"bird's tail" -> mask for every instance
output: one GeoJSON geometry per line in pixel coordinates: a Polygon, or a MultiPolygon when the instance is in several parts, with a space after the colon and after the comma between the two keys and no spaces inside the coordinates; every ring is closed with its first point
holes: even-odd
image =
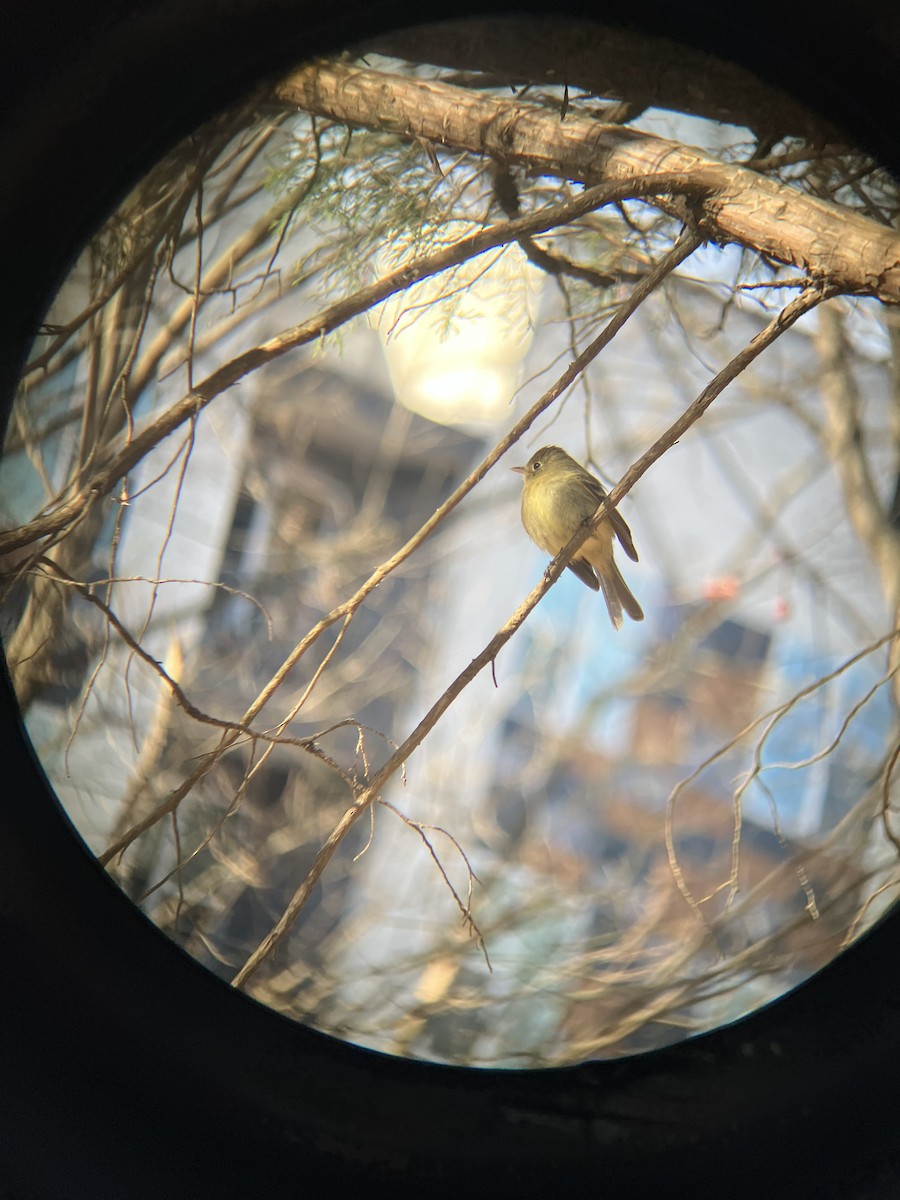
{"type": "Polygon", "coordinates": [[[628,587],[614,560],[611,560],[602,571],[598,571],[599,581],[613,627],[617,630],[623,625],[623,610],[633,621],[641,621],[645,618],[642,608],[628,587]]]}

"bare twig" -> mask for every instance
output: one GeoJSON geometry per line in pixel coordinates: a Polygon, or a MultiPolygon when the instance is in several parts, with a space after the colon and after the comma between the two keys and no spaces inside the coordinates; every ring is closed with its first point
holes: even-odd
{"type": "Polygon", "coordinates": [[[245,723],[230,721],[205,713],[190,701],[178,682],[169,674],[165,667],[150,655],[124,625],[109,605],[93,592],[91,586],[70,576],[51,560],[42,557],[38,560],[39,565],[50,571],[55,578],[77,591],[82,598],[100,610],[108,622],[134,654],[165,682],[180,707],[191,717],[201,723],[242,733],[252,737],[256,736],[245,723]]]}
{"type": "Polygon", "coordinates": [[[111,492],[117,483],[157,444],[192,417],[196,417],[215,397],[233,386],[250,373],[290,351],[316,341],[414,283],[448,269],[465,260],[529,234],[574,221],[587,212],[617,199],[697,189],[697,180],[674,174],[662,174],[622,184],[602,185],[587,190],[574,199],[542,209],[539,213],[485,229],[421,258],[417,258],[344,299],[322,310],[317,316],[255,346],[230,360],[136,433],[131,442],[114,453],[74,495],[26,524],[0,534],[0,554],[4,554],[68,529],[75,518],[111,492]]]}
{"type": "MultiPolygon", "coordinates": [[[[862,659],[898,638],[900,631],[893,630],[853,655],[831,671],[802,688],[787,700],[757,717],[726,743],[710,755],[672,789],[666,802],[665,840],[670,869],[679,891],[699,921],[706,926],[708,922],[700,906],[702,902],[693,895],[684,878],[674,845],[674,818],[676,803],[680,795],[710,766],[723,757],[762,724],[766,726],[756,748],[753,769],[735,793],[735,829],[732,847],[732,867],[727,885],[730,889],[729,905],[736,892],[737,850],[735,846],[739,843],[741,820],[741,799],[751,779],[756,777],[762,769],[761,758],[762,746],[777,724],[801,701],[843,674],[862,659]]],[[[861,703],[854,706],[850,716],[845,720],[837,739],[839,741],[851,719],[861,707],[861,703]]],[[[865,701],[896,672],[892,671],[866,694],[865,701]]],[[[808,761],[816,761],[821,753],[808,761]]]]}
{"type": "MultiPolygon", "coordinates": [[[[610,341],[662,279],[696,248],[700,240],[696,234],[682,237],[660,263],[641,281],[604,330],[494,448],[484,460],[398,551],[376,569],[354,595],[319,620],[295,647],[243,715],[241,721],[224,727],[230,730],[214,748],[205,755],[196,769],[156,810],[155,819],[159,820],[183,799],[242,732],[250,732],[247,728],[272,697],[307,651],[327,629],[340,620],[349,621],[369,594],[393,571],[416,550],[506,451],[530,426],[539,414],[563,394],[584,368],[610,341]]],[[[104,852],[100,862],[106,862],[154,822],[151,818],[146,818],[104,852]]],[[[323,870],[329,855],[316,860],[323,870]]]]}
{"type": "Polygon", "coordinates": [[[381,803],[396,815],[406,825],[419,835],[438,869],[460,912],[465,927],[476,942],[482,953],[489,971],[493,971],[484,937],[472,914],[471,907],[473,888],[473,882],[480,882],[472,867],[468,857],[457,839],[445,829],[441,827],[416,821],[400,811],[396,806],[382,798],[381,803]],[[450,841],[464,862],[467,873],[467,896],[464,903],[451,881],[426,831],[440,833],[450,841]]]}
{"type": "MultiPolygon", "coordinates": [[[[616,505],[642,475],[697,420],[727,385],[787,328],[824,298],[823,290],[810,288],[778,314],[748,345],[726,365],[686,411],[625,474],[589,522],[584,525],[552,561],[543,578],[490,641],[448,687],[356,799],[355,805],[345,811],[318,853],[310,870],[277,923],[233,979],[234,987],[243,986],[284,937],[304,907],[312,890],[340,843],[371,802],[375,801],[386,783],[424,739],[463,690],[498,653],[559,576],[610,505],[616,505]]],[[[574,377],[575,366],[583,369],[609,340],[606,329],[551,389],[554,398],[562,393],[574,377]]],[[[635,290],[653,291],[660,277],[658,269],[648,275],[635,290]]],[[[511,434],[502,440],[485,462],[500,456],[514,439],[511,434]]],[[[671,254],[696,244],[696,235],[687,235],[671,254]]],[[[521,421],[512,432],[518,437],[523,431],[521,421]]],[[[537,415],[537,404],[527,416],[532,421],[537,415]]]]}
{"type": "MultiPolygon", "coordinates": [[[[562,395],[584,369],[610,341],[657,284],[701,243],[699,235],[685,233],[663,260],[635,288],[630,297],[598,337],[593,341],[480,464],[396,555],[383,564],[350,599],[320,621],[298,645],[254,703],[258,711],[306,650],[328,626],[357,610],[363,599],[401,562],[413,552],[547,407],[562,395]]],[[[565,562],[554,560],[555,575],[548,575],[481,654],[456,680],[357,798],[356,804],[344,813],[321,848],[307,876],[298,889],[278,923],[253,953],[235,978],[234,986],[242,986],[286,935],[341,841],[390,777],[404,764],[408,752],[416,747],[456,697],[487,662],[491,661],[565,566],[565,562]]],[[[590,531],[585,527],[583,537],[590,531]]]]}

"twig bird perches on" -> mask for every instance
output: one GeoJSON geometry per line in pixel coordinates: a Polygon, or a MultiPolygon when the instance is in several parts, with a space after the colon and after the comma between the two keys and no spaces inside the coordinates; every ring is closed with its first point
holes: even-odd
{"type": "MultiPolygon", "coordinates": [[[[573,538],[579,526],[593,515],[607,494],[602,484],[559,446],[547,446],[538,450],[525,465],[511,468],[524,477],[521,511],[523,525],[530,538],[543,550],[554,557],[573,538]]],[[[603,519],[582,544],[568,567],[591,589],[602,591],[613,627],[618,630],[623,622],[623,612],[636,621],[644,620],[644,613],[622,576],[614,559],[613,536],[617,537],[626,554],[636,563],[638,557],[628,525],[616,509],[610,507],[603,519]]]]}

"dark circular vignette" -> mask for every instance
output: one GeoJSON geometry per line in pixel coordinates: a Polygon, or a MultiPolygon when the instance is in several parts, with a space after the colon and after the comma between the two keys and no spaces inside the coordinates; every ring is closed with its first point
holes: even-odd
{"type": "MultiPolygon", "coordinates": [[[[380,1056],[321,1036],[264,1009],[207,974],[144,919],[90,857],[52,797],[21,730],[8,680],[4,676],[0,899],[2,938],[0,1071],[5,1102],[0,1138],[0,1198],[329,1195],[354,1187],[361,1196],[431,1194],[674,1196],[780,1196],[867,1200],[900,1194],[900,1157],[889,1097],[900,1063],[900,1000],[892,981],[900,953],[898,911],[796,992],[728,1028],[640,1058],[539,1073],[435,1067],[380,1056]]],[[[315,5],[306,0],[97,0],[18,7],[2,51],[0,228],[4,230],[5,319],[0,326],[0,385],[5,405],[41,310],[81,244],[129,185],[178,138],[270,73],[305,57],[423,17],[404,3],[315,5]]],[[[890,166],[900,165],[892,101],[900,60],[900,14],[894,5],[860,0],[848,25],[814,18],[805,5],[760,6],[731,13],[707,0],[674,7],[655,2],[637,9],[555,2],[551,15],[590,16],[681,39],[737,61],[809,102],[890,166]]],[[[490,11],[548,12],[548,4],[432,6],[432,19],[490,11]]]]}

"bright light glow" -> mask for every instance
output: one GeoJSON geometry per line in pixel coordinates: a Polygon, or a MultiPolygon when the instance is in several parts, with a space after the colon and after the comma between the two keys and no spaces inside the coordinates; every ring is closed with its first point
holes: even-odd
{"type": "MultiPolygon", "coordinates": [[[[487,431],[506,417],[510,402],[519,383],[522,363],[532,341],[543,275],[528,262],[518,245],[501,250],[492,250],[440,276],[425,280],[399,297],[386,301],[374,319],[382,343],[396,399],[405,407],[442,424],[458,426],[475,433],[487,431]]],[[[458,238],[463,230],[448,228],[446,240],[458,238]]]]}

